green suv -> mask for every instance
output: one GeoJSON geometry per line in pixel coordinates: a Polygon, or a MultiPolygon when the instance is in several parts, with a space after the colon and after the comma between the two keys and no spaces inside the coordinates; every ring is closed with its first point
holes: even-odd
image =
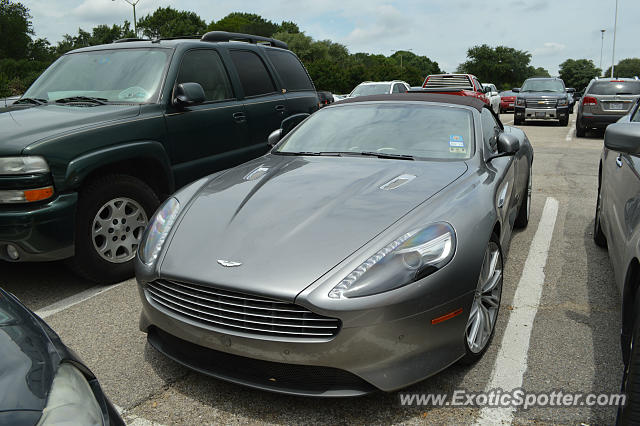
{"type": "Polygon", "coordinates": [[[132,260],[150,218],[161,200],[191,181],[262,155],[268,150],[267,136],[288,116],[317,111],[318,99],[314,86],[302,63],[281,41],[243,34],[211,32],[198,39],[148,40],[122,40],[113,44],[80,49],[64,55],[48,68],[16,103],[0,114],[0,260],[17,262],[67,259],[80,275],[98,282],[114,282],[133,275],[132,260]]]}

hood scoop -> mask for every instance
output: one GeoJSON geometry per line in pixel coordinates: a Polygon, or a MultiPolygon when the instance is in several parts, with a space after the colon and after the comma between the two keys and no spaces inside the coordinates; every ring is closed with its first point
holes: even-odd
{"type": "Polygon", "coordinates": [[[265,175],[268,172],[269,168],[263,166],[259,166],[247,174],[243,179],[247,181],[254,181],[259,179],[265,175]]]}
{"type": "Polygon", "coordinates": [[[386,183],[379,187],[380,189],[385,190],[393,190],[398,188],[408,183],[417,177],[409,174],[405,174],[398,176],[386,183]]]}

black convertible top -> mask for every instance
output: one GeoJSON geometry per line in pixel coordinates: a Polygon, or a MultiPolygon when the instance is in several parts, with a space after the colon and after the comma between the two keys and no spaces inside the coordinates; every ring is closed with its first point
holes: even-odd
{"type": "Polygon", "coordinates": [[[361,96],[353,98],[348,98],[335,103],[335,105],[350,103],[377,101],[418,101],[439,103],[454,104],[472,107],[481,112],[482,108],[486,106],[484,102],[474,97],[435,93],[423,93],[416,91],[412,91],[405,93],[399,93],[379,95],[361,96]]]}

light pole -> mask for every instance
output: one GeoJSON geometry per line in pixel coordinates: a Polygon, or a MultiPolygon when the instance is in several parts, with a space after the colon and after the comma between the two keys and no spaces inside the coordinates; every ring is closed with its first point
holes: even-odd
{"type": "Polygon", "coordinates": [[[614,77],[615,57],[616,34],[617,30],[618,7],[618,0],[616,0],[615,19],[614,28],[613,47],[612,60],[611,73],[610,77],[612,78],[614,77]]]}
{"type": "MultiPolygon", "coordinates": [[[[134,28],[134,32],[137,37],[137,29],[136,10],[136,6],[139,2],[141,0],[123,0],[132,6],[133,8],[133,14],[134,28]]],[[[111,0],[115,2],[117,0],[111,0]]]]}
{"type": "Polygon", "coordinates": [[[402,52],[407,51],[412,51],[412,49],[405,49],[403,50],[391,50],[393,53],[400,52],[400,58],[401,72],[401,76],[403,76],[403,57],[402,52]]]}
{"type": "Polygon", "coordinates": [[[601,50],[600,63],[600,67],[602,73],[603,50],[604,34],[606,30],[602,28],[601,33],[601,50]]]}

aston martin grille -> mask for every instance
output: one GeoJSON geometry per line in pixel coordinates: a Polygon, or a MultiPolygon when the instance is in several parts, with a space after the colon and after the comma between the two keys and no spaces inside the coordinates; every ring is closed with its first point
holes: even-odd
{"type": "Polygon", "coordinates": [[[322,316],[296,304],[206,286],[167,280],[157,280],[148,284],[146,291],[149,299],[172,314],[209,327],[263,336],[274,336],[305,339],[312,338],[328,339],[336,335],[342,322],[338,319],[322,316]]]}

